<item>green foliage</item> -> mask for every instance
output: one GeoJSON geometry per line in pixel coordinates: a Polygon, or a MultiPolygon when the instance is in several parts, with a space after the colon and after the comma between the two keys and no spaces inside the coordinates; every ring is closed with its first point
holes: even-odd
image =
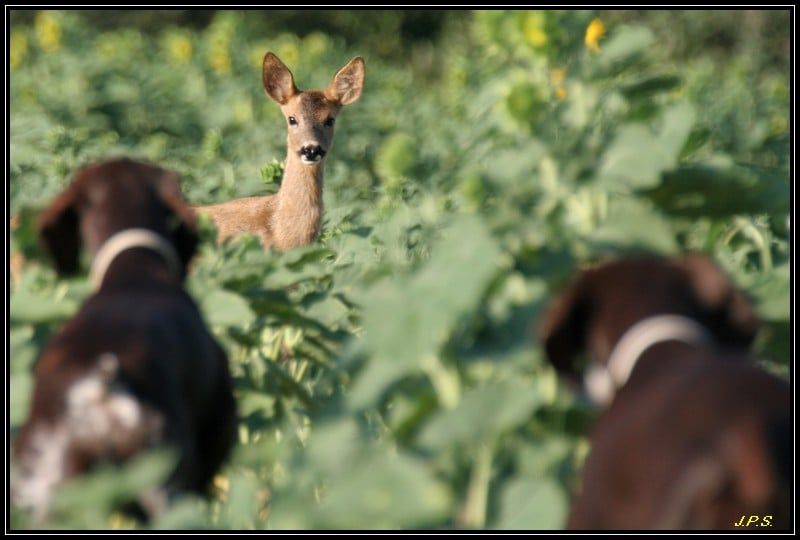
{"type": "MultiPolygon", "coordinates": [[[[277,190],[282,176],[285,128],[277,106],[262,95],[259,61],[271,49],[291,67],[301,88],[321,87],[352,55],[365,55],[368,73],[363,98],[342,112],[325,176],[325,219],[319,243],[284,253],[264,252],[254,236],[216,246],[212,225],[202,221],[203,243],[186,284],[230,358],[240,416],[239,444],[208,499],[176,499],[151,525],[155,528],[561,528],[587,446],[585,437],[594,411],[560,383],[530,333],[544,305],[574,270],[615,254],[644,250],[672,254],[691,248],[711,254],[750,296],[766,322],[755,347],[769,369],[786,374],[789,356],[789,234],[788,69],[777,70],[744,53],[716,63],[701,55],[673,60],[662,47],[663,29],[586,11],[511,12],[491,11],[465,14],[465,27],[442,38],[429,58],[417,48],[409,62],[386,62],[397,39],[372,52],[326,34],[262,32],[240,13],[219,11],[204,30],[167,27],[150,36],[132,28],[100,32],[70,12],[42,12],[30,24],[11,27],[11,210],[20,220],[12,238],[12,252],[28,259],[11,296],[11,425],[15,430],[25,418],[37,351],[91,292],[85,277],[58,279],[39,249],[33,224],[37,210],[62,189],[77,166],[120,153],[148,159],[181,172],[185,196],[196,205],[277,190]],[[597,52],[584,46],[585,28],[597,15],[607,23],[597,52]]],[[[124,496],[153,485],[162,468],[146,460],[117,473],[104,468],[67,488],[48,527],[143,527],[116,512],[124,496]]],[[[14,513],[14,528],[31,527],[28,517],[14,513]]],[[[372,13],[382,26],[396,24],[372,13]]],[[[333,19],[345,24],[356,12],[333,19]]]]}
{"type": "Polygon", "coordinates": [[[535,478],[525,479],[523,478],[509,482],[502,496],[502,506],[503,510],[497,525],[499,529],[525,530],[534,529],[557,529],[563,526],[563,522],[567,507],[567,501],[562,489],[552,481],[535,478]]]}

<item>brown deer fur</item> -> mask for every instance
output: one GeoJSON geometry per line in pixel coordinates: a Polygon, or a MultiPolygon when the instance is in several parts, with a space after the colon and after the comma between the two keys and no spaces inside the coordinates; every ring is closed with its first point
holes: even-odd
{"type": "Polygon", "coordinates": [[[279,104],[287,122],[287,153],[281,189],[274,195],[242,198],[219,204],[195,207],[196,211],[210,216],[217,227],[219,241],[247,233],[258,235],[263,245],[281,250],[309,244],[319,236],[323,212],[322,186],[325,157],[332,144],[334,132],[334,121],[343,106],[354,102],[359,98],[364,82],[365,71],[363,58],[356,57],[338,71],[328,88],[323,91],[313,90],[301,91],[296,88],[291,72],[272,52],[265,54],[263,65],[263,84],[267,95],[279,104]]]}

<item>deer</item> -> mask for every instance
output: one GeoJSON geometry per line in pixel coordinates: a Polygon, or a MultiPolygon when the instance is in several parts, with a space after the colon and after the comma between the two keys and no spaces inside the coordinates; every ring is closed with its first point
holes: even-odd
{"type": "Polygon", "coordinates": [[[287,150],[284,173],[279,191],[273,195],[245,197],[218,204],[192,207],[197,213],[209,216],[217,227],[218,242],[245,234],[257,235],[265,249],[272,248],[281,251],[310,244],[319,237],[323,213],[323,178],[325,159],[332,146],[335,121],[343,106],[351,104],[361,96],[365,75],[365,64],[362,57],[355,57],[337,72],[326,90],[298,90],[291,72],[275,54],[267,52],[263,61],[262,79],[266,94],[279,105],[287,123],[287,150]]]}

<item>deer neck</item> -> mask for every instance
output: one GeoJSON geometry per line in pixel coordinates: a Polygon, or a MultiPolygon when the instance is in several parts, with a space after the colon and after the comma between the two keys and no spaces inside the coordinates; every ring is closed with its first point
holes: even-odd
{"type": "Polygon", "coordinates": [[[273,218],[274,244],[278,249],[285,249],[308,244],[314,241],[319,234],[323,211],[323,201],[322,196],[324,159],[314,165],[305,165],[294,152],[288,152],[281,188],[276,195],[277,201],[273,218]]]}

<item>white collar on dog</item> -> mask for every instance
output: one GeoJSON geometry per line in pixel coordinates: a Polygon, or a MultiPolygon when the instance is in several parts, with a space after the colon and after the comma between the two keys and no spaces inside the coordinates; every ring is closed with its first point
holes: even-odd
{"type": "Polygon", "coordinates": [[[600,405],[609,405],[617,390],[624,385],[640,357],[645,351],[656,343],[675,340],[690,344],[705,344],[713,341],[708,331],[696,321],[680,315],[669,314],[649,317],[638,322],[629,328],[618,341],[611,353],[605,366],[593,361],[585,376],[585,386],[591,398],[600,405]]]}
{"type": "Polygon", "coordinates": [[[150,230],[141,228],[131,228],[119,232],[113,235],[105,241],[97,252],[92,263],[90,273],[90,279],[95,289],[99,288],[110,265],[117,256],[123,251],[134,248],[146,248],[156,252],[163,258],[170,270],[178,277],[181,273],[181,265],[179,257],[172,244],[158,234],[150,230]]]}

